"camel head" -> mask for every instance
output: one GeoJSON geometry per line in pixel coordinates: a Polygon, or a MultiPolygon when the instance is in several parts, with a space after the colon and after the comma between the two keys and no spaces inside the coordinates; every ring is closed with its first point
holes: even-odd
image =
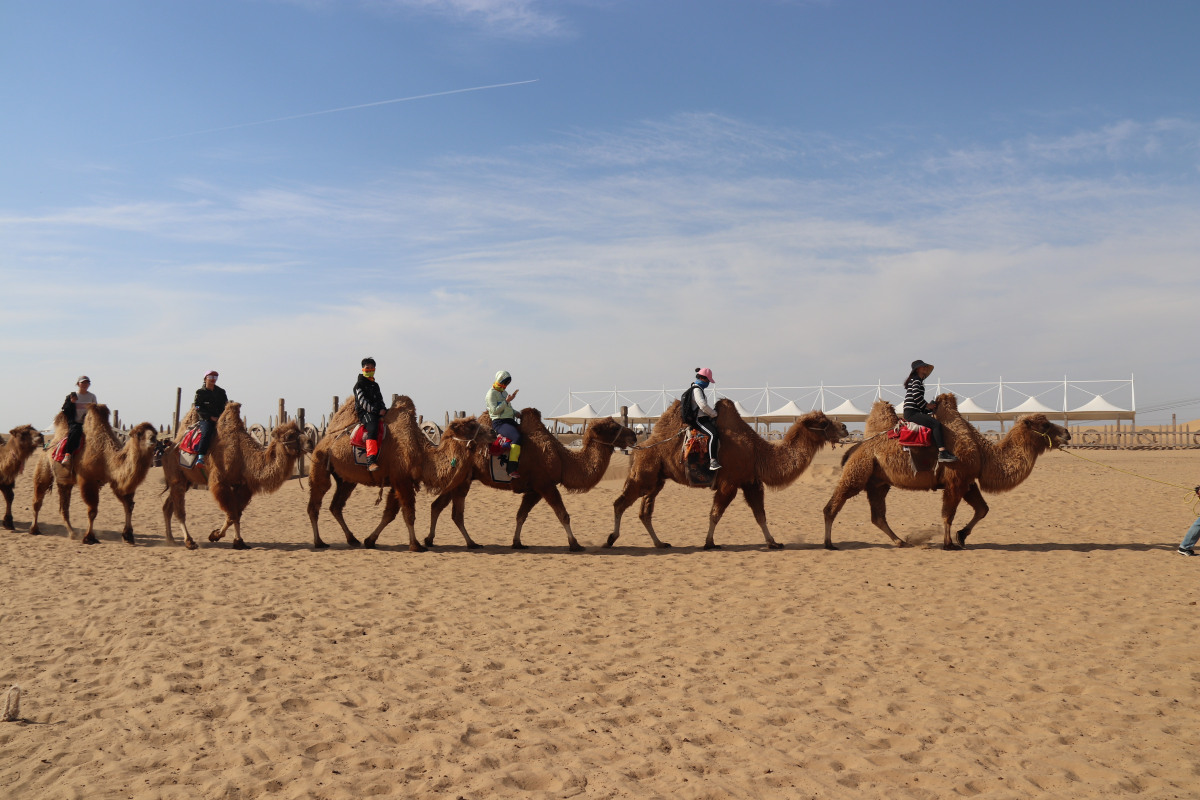
{"type": "Polygon", "coordinates": [[[272,432],[271,437],[273,442],[278,442],[285,452],[294,456],[312,453],[313,445],[310,438],[300,429],[297,420],[290,420],[285,423],[276,427],[272,432]]]}
{"type": "Polygon", "coordinates": [[[450,421],[449,425],[441,438],[442,442],[450,441],[464,443],[466,452],[473,451],[477,445],[487,446],[493,437],[491,428],[483,424],[479,418],[457,418],[450,421]]]}
{"type": "MultiPolygon", "coordinates": [[[[156,429],[150,422],[141,422],[128,432],[129,441],[134,443],[138,453],[160,452],[156,429]]],[[[105,413],[107,417],[107,407],[105,413]]]]}
{"type": "Polygon", "coordinates": [[[958,409],[957,398],[953,393],[947,392],[937,396],[935,400],[938,410],[947,409],[957,413],[958,409]]]}
{"type": "Polygon", "coordinates": [[[533,431],[543,427],[541,412],[537,409],[531,407],[520,410],[519,415],[520,429],[524,432],[533,431]]]}
{"type": "Polygon", "coordinates": [[[10,430],[10,441],[16,441],[20,449],[24,451],[32,451],[36,449],[44,447],[45,443],[43,435],[30,425],[22,425],[10,430]]]}
{"type": "Polygon", "coordinates": [[[1044,414],[1033,414],[1020,417],[1016,422],[1016,426],[1023,426],[1035,434],[1035,440],[1042,444],[1047,445],[1047,449],[1063,448],[1072,437],[1067,429],[1051,422],[1044,414]]]}
{"type": "Polygon", "coordinates": [[[585,439],[585,447],[588,440],[597,440],[607,446],[611,446],[615,449],[624,449],[637,444],[637,434],[617,421],[610,418],[596,420],[588,429],[585,439]]]}
{"type": "Polygon", "coordinates": [[[405,395],[399,395],[391,406],[391,410],[398,410],[402,413],[408,413],[416,416],[415,404],[411,398],[405,395]]]}
{"type": "Polygon", "coordinates": [[[849,436],[849,432],[845,424],[828,418],[822,411],[813,411],[799,418],[798,422],[807,430],[830,444],[836,444],[849,436]]]}

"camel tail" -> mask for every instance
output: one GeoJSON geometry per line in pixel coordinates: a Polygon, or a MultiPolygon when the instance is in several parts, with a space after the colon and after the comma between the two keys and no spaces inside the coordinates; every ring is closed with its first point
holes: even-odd
{"type": "Polygon", "coordinates": [[[841,465],[844,467],[847,462],[854,452],[864,443],[858,442],[849,447],[843,455],[841,459],[841,465]]]}

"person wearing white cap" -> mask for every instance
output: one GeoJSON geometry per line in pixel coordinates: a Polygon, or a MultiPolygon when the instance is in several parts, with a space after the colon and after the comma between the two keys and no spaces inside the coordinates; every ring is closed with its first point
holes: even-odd
{"type": "Polygon", "coordinates": [[[89,408],[97,402],[96,396],[89,391],[90,385],[90,379],[85,375],[80,375],[76,384],[78,391],[70,393],[63,404],[62,410],[68,422],[68,430],[67,441],[64,448],[65,454],[62,462],[64,467],[70,468],[72,456],[78,448],[83,432],[83,421],[89,408]]]}
{"type": "Polygon", "coordinates": [[[215,384],[219,376],[216,370],[210,370],[204,374],[202,387],[196,392],[193,404],[198,413],[201,436],[197,449],[196,466],[203,466],[205,457],[211,446],[213,435],[216,429],[216,422],[228,403],[227,395],[224,389],[215,384]]]}

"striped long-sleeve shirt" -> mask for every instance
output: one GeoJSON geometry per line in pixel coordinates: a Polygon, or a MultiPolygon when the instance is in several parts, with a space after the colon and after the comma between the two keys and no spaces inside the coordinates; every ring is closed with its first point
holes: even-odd
{"type": "Polygon", "coordinates": [[[924,399],[925,391],[925,386],[922,379],[914,376],[906,382],[906,391],[904,405],[904,411],[912,410],[924,413],[929,413],[929,409],[924,399]]]}

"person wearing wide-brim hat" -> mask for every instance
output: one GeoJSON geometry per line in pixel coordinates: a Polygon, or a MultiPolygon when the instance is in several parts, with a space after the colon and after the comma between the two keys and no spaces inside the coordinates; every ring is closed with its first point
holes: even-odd
{"type": "Polygon", "coordinates": [[[924,380],[933,371],[934,366],[919,359],[912,362],[910,373],[904,382],[905,394],[903,413],[904,419],[930,429],[931,435],[938,449],[938,462],[947,463],[958,461],[957,457],[945,447],[944,437],[942,426],[932,415],[934,407],[927,404],[924,398],[925,392],[924,380]]]}

